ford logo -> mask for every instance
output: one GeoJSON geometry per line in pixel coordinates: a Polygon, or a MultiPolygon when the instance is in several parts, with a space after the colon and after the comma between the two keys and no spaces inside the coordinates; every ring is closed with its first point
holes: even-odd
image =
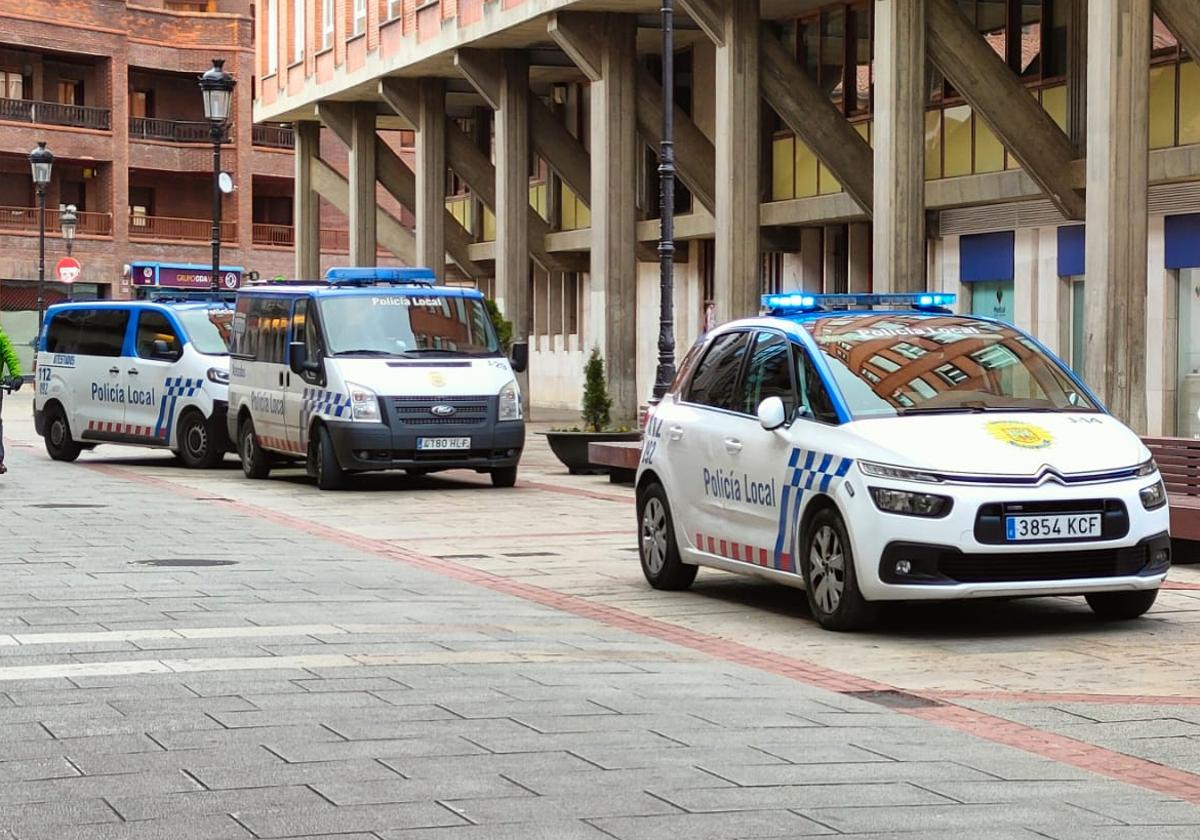
{"type": "Polygon", "coordinates": [[[430,412],[435,416],[442,417],[447,417],[455,414],[457,410],[454,406],[445,404],[431,406],[430,412]]]}

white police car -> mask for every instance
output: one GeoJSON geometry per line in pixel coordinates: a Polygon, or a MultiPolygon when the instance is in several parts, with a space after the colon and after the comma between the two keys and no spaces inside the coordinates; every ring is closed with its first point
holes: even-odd
{"type": "Polygon", "coordinates": [[[1155,464],[1138,436],[1106,412],[1081,381],[1034,339],[1004,322],[950,313],[953,295],[791,295],[765,296],[766,315],[722,325],[689,352],[670,391],[648,420],[637,482],[640,557],[645,578],[657,589],[686,589],[701,564],[805,588],[813,616],[826,628],[840,630],[865,626],[883,601],[1082,594],[1098,616],[1114,620],[1138,617],[1152,606],[1170,563],[1166,493],[1155,464]]]}
{"type": "Polygon", "coordinates": [[[227,339],[233,315],[230,295],[174,292],[141,301],[91,301],[50,306],[46,313],[35,365],[34,428],[43,436],[48,454],[55,460],[74,461],[82,450],[104,442],[172,449],[187,467],[214,467],[231,447],[225,433],[229,365],[227,339]]]}

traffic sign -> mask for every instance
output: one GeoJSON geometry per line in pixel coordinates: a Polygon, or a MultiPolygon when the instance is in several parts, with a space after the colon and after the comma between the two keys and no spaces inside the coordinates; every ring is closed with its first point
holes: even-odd
{"type": "Polygon", "coordinates": [[[75,282],[79,279],[82,269],[80,262],[72,257],[68,256],[60,259],[55,266],[55,273],[61,283],[70,284],[75,282]]]}

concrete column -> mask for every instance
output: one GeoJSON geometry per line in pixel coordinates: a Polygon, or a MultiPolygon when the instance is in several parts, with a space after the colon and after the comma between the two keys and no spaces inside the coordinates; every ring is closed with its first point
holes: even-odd
{"type": "Polygon", "coordinates": [[[416,159],[415,170],[416,192],[416,250],[417,262],[432,269],[440,282],[444,279],[446,259],[445,228],[446,209],[445,202],[446,170],[446,130],[445,84],[441,78],[422,78],[419,83],[419,123],[416,134],[416,159]]]}
{"type": "Polygon", "coordinates": [[[817,227],[806,227],[801,229],[801,249],[800,253],[801,263],[801,289],[806,292],[819,293],[825,292],[823,277],[824,254],[822,240],[822,229],[817,227]]]}
{"type": "Polygon", "coordinates": [[[1176,433],[1178,365],[1178,277],[1177,271],[1165,269],[1165,216],[1151,216],[1148,221],[1146,320],[1146,391],[1147,433],[1151,435],[1172,435],[1176,433]]]}
{"type": "Polygon", "coordinates": [[[320,277],[320,208],[319,196],[313,186],[313,160],[319,155],[320,124],[314,121],[295,122],[294,137],[294,235],[295,279],[315,279],[320,277]]]}
{"type": "Polygon", "coordinates": [[[849,224],[848,231],[849,274],[848,278],[849,292],[854,293],[865,293],[871,291],[871,224],[858,222],[849,224]]]}
{"type": "Polygon", "coordinates": [[[636,389],[637,357],[636,313],[637,297],[636,227],[637,168],[636,71],[636,25],[633,16],[612,14],[605,16],[600,47],[600,79],[590,84],[591,108],[590,139],[591,161],[591,236],[590,275],[592,299],[602,298],[600,330],[592,333],[605,358],[614,424],[631,424],[637,417],[638,397],[636,389]]]}
{"type": "Polygon", "coordinates": [[[1146,430],[1145,367],[1148,165],[1148,82],[1151,0],[1091,0],[1088,10],[1087,264],[1088,285],[1085,316],[1085,380],[1112,412],[1139,433],[1146,430]]]}
{"type": "Polygon", "coordinates": [[[349,231],[350,262],[354,266],[376,266],[377,231],[376,226],[376,110],[374,102],[358,102],[353,105],[352,118],[352,133],[349,154],[349,231]]]}
{"type": "Polygon", "coordinates": [[[530,260],[528,240],[529,198],[529,131],[528,100],[529,90],[527,57],[523,53],[514,50],[502,52],[498,104],[495,116],[496,225],[495,262],[498,302],[505,316],[513,323],[515,340],[525,340],[530,328],[530,260]]]}
{"type": "Polygon", "coordinates": [[[846,293],[848,284],[847,271],[847,255],[844,249],[846,233],[844,225],[828,225],[824,227],[823,244],[823,260],[824,290],[829,293],[846,293]]]}
{"type": "Polygon", "coordinates": [[[731,0],[723,6],[725,45],[716,47],[715,228],[715,288],[717,323],[757,314],[759,305],[759,221],[760,194],[759,0],[731,0]]]}
{"type": "Polygon", "coordinates": [[[1039,235],[1037,229],[1023,228],[1015,231],[1014,254],[1014,267],[1013,312],[1014,322],[1017,327],[1028,332],[1034,332],[1038,318],[1036,289],[1039,264],[1039,235]]]}
{"type": "Polygon", "coordinates": [[[925,53],[925,0],[875,0],[875,100],[873,134],[874,156],[873,246],[874,286],[878,292],[918,291],[925,286],[924,181],[924,157],[925,53]]]}
{"type": "Polygon", "coordinates": [[[1069,356],[1071,316],[1069,283],[1058,274],[1058,262],[1057,227],[1048,226],[1037,229],[1038,241],[1035,290],[1036,304],[1034,335],[1059,357],[1065,359],[1069,356]]]}

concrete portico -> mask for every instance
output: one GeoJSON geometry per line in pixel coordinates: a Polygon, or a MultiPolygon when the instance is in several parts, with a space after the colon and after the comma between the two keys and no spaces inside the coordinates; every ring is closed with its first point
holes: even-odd
{"type": "MultiPolygon", "coordinates": [[[[1077,367],[1119,415],[1151,433],[1175,433],[1182,402],[1176,371],[1175,285],[1190,265],[1168,241],[1177,228],[1162,219],[1200,212],[1200,76],[1184,50],[1200,38],[1200,8],[1178,0],[987,0],[891,0],[779,3],[772,0],[681,0],[677,5],[675,145],[677,176],[676,336],[681,353],[712,324],[756,312],[760,293],[793,288],[827,292],[940,288],[958,293],[963,311],[1002,311],[1077,367]],[[1167,286],[1146,321],[1146,272],[1167,286]],[[1146,391],[1158,402],[1147,417],[1146,391]]],[[[534,351],[528,391],[534,406],[577,407],[584,357],[597,347],[606,360],[616,422],[631,422],[653,379],[657,322],[657,160],[663,91],[656,2],[527,0],[496,6],[460,0],[433,23],[428,11],[367,22],[364,39],[335,18],[330,47],[260,85],[257,118],[296,121],[298,188],[346,207],[355,262],[373,262],[376,241],[402,258],[429,264],[450,282],[474,282],[491,295],[534,351]],[[336,180],[312,148],[317,124],[339,136],[349,153],[349,179],[336,180]],[[411,149],[368,140],[372,132],[411,132],[411,149]],[[388,194],[407,212],[372,205],[388,194]]],[[[297,230],[310,230],[314,199],[296,196],[297,230]]],[[[296,250],[297,274],[311,270],[316,253],[301,235],[296,250]]]]}

